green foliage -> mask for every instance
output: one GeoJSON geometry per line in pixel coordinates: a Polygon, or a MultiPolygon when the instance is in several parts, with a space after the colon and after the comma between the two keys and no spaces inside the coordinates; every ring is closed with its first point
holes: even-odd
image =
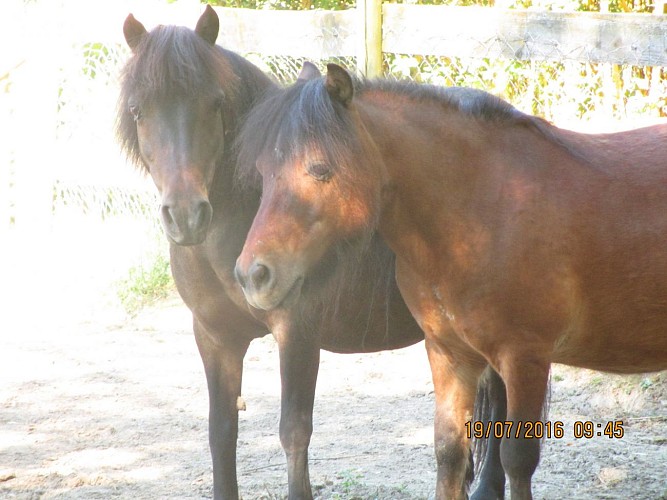
{"type": "Polygon", "coordinates": [[[355,7],[356,3],[355,0],[201,0],[201,3],[207,3],[216,6],[238,8],[261,9],[288,10],[312,10],[316,9],[329,10],[343,10],[355,7]]]}
{"type": "MultiPolygon", "coordinates": [[[[341,10],[355,7],[357,0],[200,0],[201,3],[207,3],[215,6],[258,9],[264,8],[277,9],[304,10],[312,9],[341,10]]],[[[557,10],[580,11],[600,11],[600,0],[513,0],[510,2],[502,1],[503,7],[518,8],[547,8],[557,10]]],[[[447,5],[466,6],[470,5],[485,6],[493,6],[501,3],[499,0],[385,0],[386,3],[400,3],[424,5],[447,5]]],[[[609,0],[608,4],[609,12],[652,12],[654,7],[654,0],[609,0]]],[[[26,4],[36,4],[39,0],[22,0],[26,4]]],[[[179,0],[164,0],[169,4],[175,3],[179,0]]]]}
{"type": "Polygon", "coordinates": [[[663,373],[655,374],[643,377],[639,383],[639,387],[644,391],[646,391],[652,388],[659,392],[661,387],[667,388],[667,384],[663,382],[667,382],[667,378],[664,378],[663,373]]]}
{"type": "Polygon", "coordinates": [[[110,51],[108,47],[100,43],[88,43],[83,46],[83,56],[85,60],[85,63],[83,67],[83,74],[90,78],[95,78],[100,67],[105,65],[110,56],[110,51]]]}
{"type": "MultiPolygon", "coordinates": [[[[487,6],[491,7],[502,2],[502,7],[522,9],[527,8],[537,8],[554,10],[599,12],[601,8],[601,0],[513,0],[509,1],[503,0],[388,0],[388,3],[399,3],[424,5],[487,6]]],[[[308,10],[312,9],[339,10],[354,8],[356,4],[356,0],[199,0],[203,3],[219,6],[241,8],[261,9],[265,8],[287,10],[308,10]]],[[[653,0],[608,0],[608,12],[652,12],[654,7],[653,0]]]]}
{"type": "Polygon", "coordinates": [[[127,56],[127,48],[118,44],[108,44],[97,42],[86,43],[81,46],[81,53],[83,60],[82,65],[82,73],[89,79],[98,79],[102,78],[104,82],[113,82],[117,74],[119,65],[124,61],[127,56]]]}
{"type": "MultiPolygon", "coordinates": [[[[348,499],[354,490],[362,485],[363,476],[359,471],[351,470],[346,470],[337,474],[337,478],[341,482],[336,486],[337,491],[333,493],[333,498],[336,500],[348,499]]],[[[358,498],[357,496],[352,498],[358,498]]]]}
{"type": "Polygon", "coordinates": [[[318,498],[330,498],[334,500],[379,500],[387,498],[407,498],[408,493],[406,484],[402,483],[398,485],[371,485],[362,472],[356,469],[348,469],[336,473],[335,481],[327,481],[327,485],[319,487],[315,486],[318,498]]]}
{"type": "Polygon", "coordinates": [[[552,121],[563,119],[586,119],[594,116],[620,120],[632,116],[667,116],[667,103],[663,97],[667,89],[664,69],[647,67],[570,61],[524,61],[505,59],[445,57],[422,55],[385,54],[385,74],[390,77],[446,86],[462,86],[482,89],[504,98],[525,112],[544,117],[552,121]]]}
{"type": "Polygon", "coordinates": [[[167,297],[174,286],[170,270],[169,260],[163,254],[156,254],[153,259],[149,259],[146,263],[130,268],[126,277],[117,284],[117,294],[124,308],[128,314],[135,315],[143,308],[167,297]]]}

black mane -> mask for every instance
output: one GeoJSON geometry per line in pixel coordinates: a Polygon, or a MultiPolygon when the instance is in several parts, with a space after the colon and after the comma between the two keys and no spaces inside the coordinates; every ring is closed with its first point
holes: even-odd
{"type": "Polygon", "coordinates": [[[226,132],[234,132],[244,114],[271,83],[271,79],[253,65],[233,52],[208,43],[191,29],[178,26],[158,26],[145,35],[122,70],[120,78],[120,95],[117,106],[116,133],[122,149],[135,165],[142,167],[134,119],[129,110],[130,103],[141,105],[147,102],[158,102],[163,99],[178,98],[185,99],[215,95],[222,90],[225,96],[224,107],[226,132]]]}
{"type": "Polygon", "coordinates": [[[369,82],[362,82],[358,88],[358,92],[377,90],[404,95],[416,101],[432,101],[480,119],[515,122],[529,116],[518,110],[509,103],[485,91],[477,89],[464,87],[444,87],[427,84],[419,84],[411,82],[392,80],[374,80],[369,82]]]}
{"type": "MultiPolygon", "coordinates": [[[[280,161],[300,156],[299,145],[319,144],[332,166],[343,164],[344,157],[358,144],[348,117],[340,103],[332,101],[327,92],[321,77],[307,82],[299,82],[285,89],[278,89],[251,112],[238,138],[239,148],[238,176],[241,181],[255,184],[257,180],[255,164],[259,155],[273,155],[274,159],[280,161]]],[[[365,93],[375,91],[387,92],[405,96],[418,102],[431,101],[446,108],[478,118],[501,123],[527,125],[538,129],[540,133],[550,136],[547,123],[540,119],[523,113],[505,101],[482,90],[459,87],[443,87],[391,80],[371,80],[355,79],[355,94],[361,96],[365,93]]]]}
{"type": "Polygon", "coordinates": [[[256,160],[260,155],[269,154],[274,160],[279,161],[293,158],[300,153],[299,145],[307,145],[314,141],[321,146],[322,153],[328,156],[329,163],[333,166],[342,164],[344,159],[357,144],[357,140],[347,114],[343,111],[342,107],[331,101],[321,80],[317,79],[305,82],[299,81],[290,87],[277,89],[250,112],[238,136],[239,154],[237,168],[237,175],[240,182],[253,184],[257,183],[256,160]]]}
{"type": "Polygon", "coordinates": [[[429,100],[453,110],[481,120],[493,122],[499,125],[510,126],[525,126],[552,143],[562,148],[571,155],[584,162],[588,162],[584,155],[567,143],[554,131],[558,129],[542,118],[527,114],[517,109],[513,105],[494,95],[482,90],[464,87],[442,87],[433,85],[387,80],[376,80],[368,84],[361,84],[359,91],[370,90],[376,90],[392,92],[406,96],[417,101],[429,100]]]}

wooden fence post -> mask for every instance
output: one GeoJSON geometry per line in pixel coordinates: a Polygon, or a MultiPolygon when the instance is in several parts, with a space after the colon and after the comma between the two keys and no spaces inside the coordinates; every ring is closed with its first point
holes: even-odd
{"type": "Polygon", "coordinates": [[[357,9],[359,13],[359,18],[361,38],[359,45],[357,60],[357,71],[368,78],[381,76],[383,72],[382,47],[382,0],[357,0],[357,9]]]}

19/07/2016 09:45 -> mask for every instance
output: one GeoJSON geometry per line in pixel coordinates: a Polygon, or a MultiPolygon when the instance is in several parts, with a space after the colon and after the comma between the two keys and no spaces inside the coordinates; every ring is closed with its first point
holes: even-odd
{"type": "MultiPolygon", "coordinates": [[[[513,437],[517,438],[522,437],[528,439],[554,438],[559,439],[565,437],[565,424],[561,421],[516,421],[490,421],[486,422],[478,421],[468,421],[465,425],[468,438],[480,439],[493,437],[497,439],[513,437]]],[[[602,423],[597,423],[590,421],[575,421],[572,426],[572,434],[575,439],[583,438],[588,439],[595,437],[622,438],[624,435],[623,420],[613,420],[602,423]]]]}

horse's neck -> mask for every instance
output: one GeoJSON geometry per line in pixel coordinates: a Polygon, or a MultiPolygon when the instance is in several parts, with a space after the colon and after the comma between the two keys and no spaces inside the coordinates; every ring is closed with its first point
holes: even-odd
{"type": "Polygon", "coordinates": [[[219,277],[232,289],[234,263],[241,251],[246,237],[258,208],[260,200],[260,191],[242,187],[235,182],[236,157],[232,148],[225,148],[226,150],[219,162],[209,196],[209,200],[213,209],[213,215],[206,243],[202,248],[219,277]]]}
{"type": "Polygon", "coordinates": [[[453,205],[457,200],[465,204],[481,177],[493,176],[495,171],[511,161],[506,152],[497,151],[492,143],[503,143],[503,138],[494,133],[491,125],[487,125],[474,118],[455,111],[447,111],[432,103],[425,102],[414,105],[410,104],[384,109],[378,105],[360,109],[361,119],[378,149],[383,161],[388,181],[397,193],[417,202],[430,210],[445,201],[453,205]]]}
{"type": "MultiPolygon", "coordinates": [[[[237,218],[238,214],[253,210],[253,216],[259,205],[261,193],[261,185],[254,188],[238,182],[236,178],[237,158],[234,145],[235,139],[234,134],[230,133],[225,138],[227,144],[217,166],[210,193],[210,200],[215,212],[222,213],[224,218],[237,218]]],[[[251,220],[248,224],[249,229],[251,220]]]]}
{"type": "Polygon", "coordinates": [[[465,227],[478,229],[494,211],[494,206],[502,196],[504,177],[535,140],[534,133],[524,127],[518,127],[514,138],[501,125],[426,102],[409,104],[384,111],[378,106],[360,109],[362,120],[381,153],[392,196],[386,204],[380,219],[380,230],[395,252],[414,262],[443,261],[439,256],[443,251],[457,251],[448,247],[450,235],[458,231],[466,231],[465,227]]]}

